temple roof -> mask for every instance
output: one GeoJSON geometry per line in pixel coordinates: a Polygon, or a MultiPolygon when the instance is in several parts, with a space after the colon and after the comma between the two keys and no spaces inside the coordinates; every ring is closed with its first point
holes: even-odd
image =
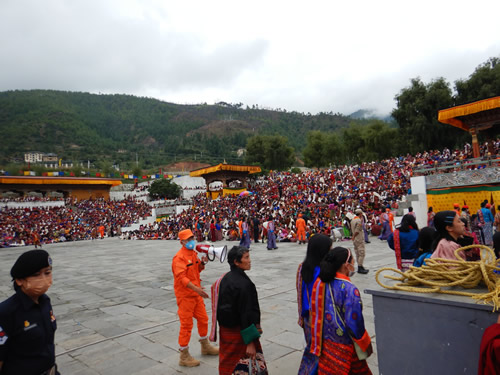
{"type": "Polygon", "coordinates": [[[224,164],[222,163],[217,165],[198,169],[191,171],[190,174],[191,177],[200,177],[209,174],[221,171],[227,171],[238,172],[244,174],[250,174],[257,173],[261,172],[261,168],[257,166],[244,165],[224,164]]]}
{"type": "Polygon", "coordinates": [[[489,128],[500,123],[500,96],[499,96],[445,109],[438,112],[438,121],[457,127],[463,130],[468,131],[475,126],[479,130],[489,128]]]}

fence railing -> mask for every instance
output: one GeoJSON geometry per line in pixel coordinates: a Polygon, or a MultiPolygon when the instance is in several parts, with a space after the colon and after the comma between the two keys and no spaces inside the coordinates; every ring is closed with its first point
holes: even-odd
{"type": "Polygon", "coordinates": [[[459,161],[445,162],[436,162],[435,164],[425,167],[413,170],[414,176],[423,176],[432,174],[443,173],[448,173],[454,171],[459,171],[473,169],[479,169],[492,167],[496,167],[500,166],[500,157],[486,157],[484,158],[476,158],[463,160],[459,161]]]}

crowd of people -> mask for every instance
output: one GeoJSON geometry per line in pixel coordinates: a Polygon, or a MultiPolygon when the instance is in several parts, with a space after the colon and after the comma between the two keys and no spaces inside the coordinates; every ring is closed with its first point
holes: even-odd
{"type": "Polygon", "coordinates": [[[484,165],[478,164],[473,164],[473,153],[471,144],[466,143],[462,149],[450,150],[446,147],[442,152],[438,150],[427,151],[422,153],[418,153],[415,157],[417,162],[415,165],[415,169],[430,169],[441,166],[447,163],[458,163],[461,167],[465,167],[471,169],[480,169],[486,166],[490,160],[494,159],[498,156],[498,152],[500,148],[500,138],[492,141],[488,141],[480,145],[479,149],[480,153],[480,157],[485,163],[484,165]]]}
{"type": "Polygon", "coordinates": [[[45,208],[41,207],[1,209],[0,214],[0,247],[5,247],[31,245],[39,246],[55,242],[97,239],[105,235],[110,236],[121,235],[121,227],[127,227],[140,219],[151,215],[151,207],[145,202],[132,199],[113,201],[101,199],[75,201],[67,198],[65,206],[45,208]]]}
{"type": "MultiPolygon", "coordinates": [[[[500,258],[500,204],[496,208],[485,199],[476,213],[471,214],[467,205],[460,206],[457,202],[450,209],[436,213],[429,207],[426,227],[419,229],[414,216],[410,213],[403,216],[400,225],[393,229],[387,240],[389,247],[395,251],[397,267],[402,271],[406,271],[412,266],[421,267],[425,262],[425,258],[435,257],[456,260],[454,251],[459,248],[474,245],[486,245],[493,249],[497,258],[500,258]]],[[[480,249],[472,247],[464,251],[459,255],[466,261],[480,260],[480,249]]]]}
{"type": "MultiPolygon", "coordinates": [[[[123,239],[152,240],[177,239],[178,231],[188,228],[192,229],[198,241],[243,240],[242,226],[248,228],[244,241],[249,247],[252,242],[268,240],[268,225],[274,226],[273,231],[276,242],[305,242],[302,238],[298,240],[299,230],[296,225],[300,214],[305,222],[305,234],[306,240],[314,233],[324,233],[333,237],[340,233],[341,238],[352,238],[351,218],[347,214],[358,208],[362,210],[364,216],[363,225],[375,235],[382,231],[383,240],[390,234],[387,230],[392,211],[398,207],[398,202],[411,192],[410,179],[415,169],[433,165],[437,162],[465,160],[471,156],[471,148],[468,144],[461,150],[431,151],[373,162],[346,165],[319,171],[308,171],[296,174],[285,172],[274,172],[250,182],[251,195],[222,197],[212,200],[201,193],[192,198],[190,207],[182,212],[141,227],[137,230],[121,234],[119,229],[132,223],[141,217],[151,215],[151,210],[146,203],[135,201],[133,195],[120,202],[105,202],[101,200],[82,201],[75,206],[68,204],[61,208],[3,209],[0,215],[1,246],[16,246],[33,244],[37,232],[42,243],[95,238],[93,234],[95,226],[105,225],[107,235],[118,235],[123,239]],[[33,218],[42,217],[41,222],[33,218]]],[[[498,155],[500,140],[480,145],[484,155],[498,155]]]]}
{"type": "MultiPolygon", "coordinates": [[[[298,268],[296,281],[299,324],[302,328],[306,345],[299,369],[299,374],[372,374],[366,360],[373,352],[370,334],[366,331],[360,292],[350,279],[358,264],[358,273],[365,274],[369,271],[363,267],[364,243],[368,241],[368,227],[395,251],[397,268],[403,270],[424,264],[427,257],[455,259],[455,251],[464,246],[482,243],[494,246],[498,258],[500,238],[500,205],[498,212],[485,200],[476,214],[470,215],[467,206],[454,205],[453,209],[435,213],[429,207],[427,227],[419,229],[412,209],[403,217],[399,226],[394,227],[391,211],[410,189],[409,180],[416,165],[423,161],[409,157],[297,174],[274,173],[255,181],[251,187],[253,194],[243,197],[222,197],[211,201],[201,194],[195,197],[190,208],[177,215],[141,227],[135,232],[121,234],[122,238],[139,239],[179,239],[181,247],[171,262],[180,325],[179,338],[179,366],[197,367],[201,363],[188,352],[194,318],[196,319],[202,355],[219,356],[219,374],[248,373],[268,373],[260,338],[262,333],[260,308],[256,286],[245,273],[251,269],[250,248],[252,242],[267,241],[268,251],[276,248],[276,240],[307,243],[306,257],[298,268]],[[204,270],[208,260],[207,256],[197,257],[196,241],[220,241],[225,235],[230,240],[240,240],[240,246],[234,246],[228,253],[229,272],[220,277],[212,287],[212,331],[209,336],[207,314],[203,299],[210,297],[201,286],[200,273],[204,270]],[[332,234],[340,229],[353,240],[354,251],[334,245],[332,234]],[[214,322],[219,324],[220,350],[208,342],[215,339],[214,322]]],[[[5,349],[1,352],[0,371],[11,373],[57,373],[54,344],[55,319],[47,292],[52,283],[52,260],[44,250],[30,250],[19,257],[11,271],[16,294],[0,305],[1,343],[5,349]],[[46,314],[38,314],[36,323],[47,328],[40,346],[32,349],[33,361],[22,361],[25,348],[16,344],[20,341],[7,339],[23,332],[11,324],[11,316],[29,313],[19,308],[29,299],[41,305],[46,314]],[[44,357],[38,354],[43,350],[50,355],[44,357]]],[[[152,214],[151,207],[145,202],[132,199],[113,201],[101,199],[79,201],[68,199],[64,207],[1,209],[0,224],[3,246],[23,245],[88,239],[120,234],[120,228],[152,214]]],[[[465,260],[476,260],[480,254],[473,248],[459,254],[465,260]]]]}
{"type": "Polygon", "coordinates": [[[0,198],[0,203],[15,202],[42,202],[61,201],[65,199],[61,197],[48,197],[28,196],[24,196],[22,197],[0,198]]]}

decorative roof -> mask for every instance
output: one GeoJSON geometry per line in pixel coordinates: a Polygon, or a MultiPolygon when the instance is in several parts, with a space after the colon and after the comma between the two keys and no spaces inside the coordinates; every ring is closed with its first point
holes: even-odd
{"type": "Polygon", "coordinates": [[[261,172],[261,168],[257,166],[242,165],[224,164],[222,163],[217,165],[204,168],[197,169],[190,172],[190,177],[200,177],[209,174],[221,171],[230,171],[250,174],[257,173],[261,172]]]}
{"type": "Polygon", "coordinates": [[[472,126],[477,126],[484,125],[488,127],[500,122],[500,96],[478,101],[438,111],[438,121],[457,127],[466,131],[469,131],[472,126]]]}
{"type": "Polygon", "coordinates": [[[77,185],[106,185],[117,186],[122,183],[120,179],[101,178],[97,178],[61,177],[53,177],[21,176],[0,176],[0,184],[20,184],[41,185],[45,184],[52,185],[64,184],[77,185]]]}

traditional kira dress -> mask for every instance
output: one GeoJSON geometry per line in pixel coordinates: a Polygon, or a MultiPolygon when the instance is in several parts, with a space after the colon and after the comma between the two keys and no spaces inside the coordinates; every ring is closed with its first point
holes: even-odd
{"type": "Polygon", "coordinates": [[[256,287],[243,270],[233,265],[231,271],[224,275],[220,281],[212,290],[212,295],[218,303],[215,309],[220,330],[219,375],[242,374],[248,373],[249,361],[246,357],[246,347],[251,341],[255,344],[257,355],[257,363],[262,374],[267,374],[267,368],[259,339],[262,332],[260,325],[260,311],[256,287]]]}
{"type": "Polygon", "coordinates": [[[311,298],[311,352],[319,357],[318,374],[327,374],[350,375],[361,374],[365,375],[372,374],[365,360],[358,360],[354,347],[353,339],[365,352],[371,342],[370,337],[365,329],[362,311],[362,304],[359,291],[346,275],[337,273],[335,279],[329,283],[324,283],[318,278],[314,285],[311,298]],[[340,319],[336,319],[335,304],[343,317],[347,327],[344,326],[340,319]],[[331,288],[332,294],[330,294],[329,286],[331,288]]]}
{"type": "Polygon", "coordinates": [[[312,289],[315,281],[319,275],[320,267],[315,267],[313,275],[313,279],[311,282],[307,283],[303,281],[301,273],[303,264],[301,263],[298,268],[296,278],[296,283],[299,319],[298,324],[303,328],[306,345],[299,368],[298,374],[303,375],[316,375],[318,370],[318,357],[316,356],[310,351],[311,337],[310,309],[310,297],[312,293],[312,289]]]}

